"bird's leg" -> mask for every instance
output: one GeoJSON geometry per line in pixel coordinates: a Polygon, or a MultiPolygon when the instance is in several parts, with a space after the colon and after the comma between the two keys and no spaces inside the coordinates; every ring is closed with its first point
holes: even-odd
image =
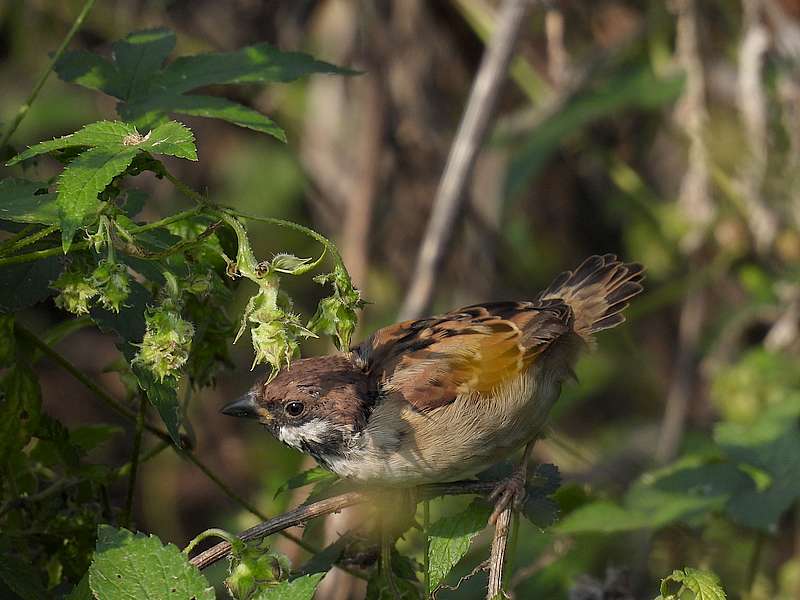
{"type": "Polygon", "coordinates": [[[489,501],[495,503],[495,507],[489,519],[489,524],[494,525],[501,513],[512,505],[515,509],[520,507],[525,497],[525,488],[527,473],[527,465],[536,440],[527,443],[520,463],[511,475],[499,483],[489,496],[489,501]]]}

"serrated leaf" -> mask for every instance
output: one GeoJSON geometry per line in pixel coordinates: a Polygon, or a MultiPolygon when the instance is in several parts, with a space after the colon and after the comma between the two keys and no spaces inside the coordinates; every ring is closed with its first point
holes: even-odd
{"type": "Polygon", "coordinates": [[[204,96],[186,95],[190,90],[214,84],[230,84],[274,82],[288,82],[313,73],[352,74],[356,72],[321,61],[300,52],[283,52],[267,44],[259,44],[224,53],[212,53],[181,57],[162,69],[162,64],[174,47],[174,33],[164,29],[131,33],[126,39],[114,43],[113,64],[99,58],[90,59],[83,53],[68,53],[56,64],[56,71],[62,79],[104,92],[121,100],[117,107],[118,113],[125,119],[143,127],[152,128],[164,122],[168,113],[177,113],[221,119],[240,126],[267,133],[282,141],[286,140],[284,131],[267,117],[252,109],[223,98],[204,96]]]}
{"type": "Polygon", "coordinates": [[[488,518],[491,512],[490,507],[480,499],[476,499],[461,512],[457,514],[441,518],[429,528],[429,569],[430,587],[428,592],[432,593],[445,579],[451,570],[467,552],[473,538],[486,527],[488,518]]]}
{"type": "Polygon", "coordinates": [[[286,491],[298,488],[318,482],[323,481],[332,481],[338,479],[335,474],[318,467],[305,471],[292,477],[282,484],[275,493],[274,497],[276,498],[282,493],[286,491]]]}
{"type": "MultiPolygon", "coordinates": [[[[125,302],[117,313],[96,306],[91,309],[90,316],[103,333],[114,332],[117,336],[117,346],[130,365],[137,351],[137,344],[141,344],[145,331],[145,321],[144,316],[147,305],[152,297],[142,285],[134,281],[131,285],[131,291],[125,302]]],[[[146,394],[152,405],[156,408],[165,424],[170,435],[176,444],[180,443],[180,426],[182,417],[175,387],[168,381],[158,382],[150,372],[138,366],[133,366],[132,370],[141,388],[146,394]]]]}
{"type": "Polygon", "coordinates": [[[114,65],[98,55],[84,50],[67,52],[59,59],[54,68],[59,77],[64,81],[72,82],[87,88],[103,92],[109,95],[120,97],[123,92],[119,74],[114,65]]]}
{"type": "Polygon", "coordinates": [[[284,52],[266,43],[261,43],[230,52],[210,53],[179,57],[164,69],[163,73],[158,79],[158,85],[173,94],[185,92],[200,87],[216,84],[275,82],[288,82],[314,73],[333,74],[354,74],[354,71],[318,60],[307,54],[299,52],[284,52]]]}
{"type": "Polygon", "coordinates": [[[184,125],[175,121],[170,121],[158,126],[145,136],[142,142],[135,145],[139,149],[196,161],[197,156],[193,133],[184,125]]]}
{"type": "Polygon", "coordinates": [[[187,115],[218,119],[232,123],[236,125],[271,135],[283,142],[287,141],[285,131],[267,116],[253,109],[222,97],[199,95],[192,94],[176,96],[172,98],[163,97],[157,100],[161,110],[169,113],[174,112],[187,115]]]}
{"type": "Polygon", "coordinates": [[[318,573],[316,574],[303,576],[290,581],[285,581],[275,586],[263,590],[256,595],[253,600],[312,600],[317,587],[321,579],[324,577],[325,573],[318,573]]]}
{"type": "Polygon", "coordinates": [[[133,372],[151,404],[156,408],[170,435],[176,445],[181,446],[180,433],[180,426],[182,419],[181,408],[177,396],[177,380],[173,381],[168,380],[160,381],[148,370],[137,366],[132,367],[133,372]]]}
{"type": "Polygon", "coordinates": [[[58,222],[58,209],[56,203],[56,194],[52,193],[37,194],[37,190],[46,189],[46,184],[15,178],[9,178],[0,181],[0,219],[20,223],[39,223],[49,225],[58,222]]]}
{"type": "Polygon", "coordinates": [[[174,32],[165,28],[158,28],[133,32],[121,40],[113,43],[112,50],[115,65],[119,75],[119,80],[122,84],[121,99],[130,99],[147,95],[152,87],[154,75],[159,72],[163,63],[174,48],[176,41],[174,32]]]}
{"type": "Polygon", "coordinates": [[[558,490],[561,481],[561,477],[558,468],[551,464],[540,464],[528,475],[526,483],[526,495],[522,510],[523,515],[535,525],[542,529],[549,527],[557,520],[559,513],[559,506],[550,496],[558,490]]]}
{"type": "Polygon", "coordinates": [[[63,257],[52,256],[40,260],[0,267],[0,288],[3,292],[0,296],[0,313],[11,313],[36,304],[53,295],[54,291],[50,288],[50,284],[57,279],[63,270],[63,257]]]}
{"type": "Polygon", "coordinates": [[[162,600],[166,598],[177,600],[214,600],[215,596],[213,589],[197,568],[190,564],[185,556],[172,544],[163,545],[157,537],[133,533],[124,529],[116,529],[107,525],[100,525],[94,559],[89,571],[89,585],[95,597],[107,600],[162,600]]]}
{"type": "Polygon", "coordinates": [[[81,154],[66,167],[59,178],[57,202],[62,233],[62,246],[65,253],[69,251],[75,233],[86,217],[98,211],[101,205],[97,195],[109,185],[113,179],[128,167],[139,150],[135,148],[114,149],[101,147],[95,147],[81,154]]]}
{"type": "Polygon", "coordinates": [[[69,147],[83,146],[96,147],[106,147],[116,149],[121,147],[125,138],[137,133],[135,126],[131,124],[118,121],[99,121],[87,125],[71,134],[36,144],[14,157],[5,164],[10,166],[34,156],[69,147]]]}
{"type": "Polygon", "coordinates": [[[668,590],[670,583],[680,584],[681,588],[678,594],[682,596],[681,592],[685,590],[692,592],[694,600],[726,600],[726,595],[716,574],[706,571],[690,568],[686,568],[683,570],[676,570],[669,576],[662,580],[660,592],[663,598],[671,597],[668,590]]]}

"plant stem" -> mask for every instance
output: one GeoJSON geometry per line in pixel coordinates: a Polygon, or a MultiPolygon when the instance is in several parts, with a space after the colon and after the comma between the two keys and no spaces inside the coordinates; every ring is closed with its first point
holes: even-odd
{"type": "MultiPolygon", "coordinates": [[[[10,265],[34,261],[57,255],[65,254],[61,246],[28,253],[2,258],[0,258],[0,267],[10,265]]],[[[87,241],[72,244],[67,252],[69,253],[85,249],[92,245],[87,241]]]]}
{"type": "Polygon", "coordinates": [[[148,401],[144,392],[140,390],[139,395],[139,410],[137,416],[136,425],[131,456],[127,495],[125,509],[121,521],[122,527],[128,528],[131,521],[135,491],[135,487],[139,463],[139,458],[147,404],[148,401]]]}
{"type": "Polygon", "coordinates": [[[27,113],[47,79],[50,73],[81,26],[83,22],[95,3],[95,0],[86,0],[82,8],[61,44],[52,57],[44,72],[40,76],[28,97],[20,107],[0,140],[0,149],[5,146],[27,113]]]}
{"type": "MultiPolygon", "coordinates": [[[[72,363],[42,340],[34,333],[18,323],[14,323],[17,333],[27,339],[46,356],[63,368],[88,389],[111,410],[131,422],[137,422],[137,415],[132,411],[118,402],[113,396],[93,381],[76,367],[72,363]]],[[[144,429],[166,442],[171,442],[171,438],[167,432],[144,422],[144,429]]]]}
{"type": "MultiPolygon", "coordinates": [[[[340,511],[347,507],[374,501],[374,496],[364,491],[352,491],[312,503],[300,506],[257,525],[241,533],[237,536],[244,541],[251,541],[264,538],[289,528],[306,522],[315,518],[340,511]]],[[[423,500],[442,496],[468,494],[487,495],[497,487],[498,481],[460,481],[451,483],[426,484],[417,488],[419,497],[423,500]]],[[[189,562],[201,569],[205,568],[227,556],[231,550],[231,545],[225,541],[193,557],[189,562]]]]}
{"type": "MultiPolygon", "coordinates": [[[[154,458],[156,456],[171,445],[169,442],[159,442],[158,444],[143,454],[139,459],[139,465],[143,464],[154,458]]],[[[129,475],[133,464],[129,462],[118,468],[115,474],[117,478],[121,478],[127,475],[129,475]]]]}
{"type": "Polygon", "coordinates": [[[267,223],[294,230],[312,238],[324,246],[329,253],[333,256],[336,263],[340,266],[344,268],[344,262],[338,250],[334,244],[324,236],[309,228],[287,220],[271,217],[264,217],[252,215],[232,209],[224,208],[222,211],[234,216],[245,219],[267,223]]]}
{"type": "Polygon", "coordinates": [[[16,243],[34,230],[36,226],[35,224],[29,224],[24,227],[18,232],[5,240],[0,244],[0,253],[4,253],[15,246],[16,243]]]}
{"type": "Polygon", "coordinates": [[[4,249],[2,253],[14,252],[19,250],[24,247],[34,243],[44,238],[60,229],[58,225],[53,224],[40,230],[25,238],[13,244],[9,247],[4,249]]]}
{"type": "MultiPolygon", "coordinates": [[[[135,235],[195,216],[206,210],[206,206],[199,206],[173,214],[168,217],[130,229],[129,233],[135,235]]],[[[63,254],[63,249],[60,246],[24,254],[6,257],[0,257],[0,267],[43,259],[52,256],[63,254]]],[[[26,246],[58,230],[58,226],[53,225],[23,240],[13,248],[17,249],[26,246]]],[[[89,241],[72,244],[68,252],[83,250],[92,246],[89,241]]]]}
{"type": "Polygon", "coordinates": [[[745,588],[752,595],[754,590],[753,590],[759,570],[761,555],[765,540],[765,535],[761,532],[757,532],[754,540],[752,553],[748,564],[745,588]]]}
{"type": "MultiPolygon", "coordinates": [[[[268,517],[254,505],[233,490],[215,473],[205,464],[196,457],[192,452],[179,451],[176,447],[175,449],[180,455],[186,458],[191,462],[211,481],[227,496],[246,510],[264,521],[269,521],[268,517]]],[[[290,540],[305,550],[313,554],[319,553],[319,549],[300,538],[285,531],[278,532],[284,537],[290,540]]],[[[355,574],[358,572],[352,572],[348,569],[344,569],[349,573],[355,574]]],[[[362,576],[359,573],[355,576],[362,576]]]]}
{"type": "Polygon", "coordinates": [[[430,539],[429,535],[430,519],[430,501],[426,499],[422,502],[423,506],[423,530],[425,542],[424,543],[424,559],[423,563],[424,573],[424,596],[426,600],[430,597],[430,550],[430,539]]]}

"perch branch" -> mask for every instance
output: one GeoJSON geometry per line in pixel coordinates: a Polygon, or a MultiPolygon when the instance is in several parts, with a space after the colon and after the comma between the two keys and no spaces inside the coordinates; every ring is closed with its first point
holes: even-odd
{"type": "Polygon", "coordinates": [[[489,578],[487,588],[487,600],[493,600],[499,596],[502,596],[502,581],[512,515],[512,507],[510,506],[501,512],[496,521],[495,526],[495,530],[491,550],[489,564],[489,578]]]}
{"type": "Polygon", "coordinates": [[[446,166],[435,197],[433,208],[419,252],[410,287],[400,312],[401,320],[418,317],[429,305],[433,292],[434,282],[453,231],[454,225],[463,203],[464,194],[481,144],[486,134],[500,88],[510,62],[527,7],[531,0],[505,0],[500,13],[498,26],[491,39],[483,58],[470,93],[466,109],[451,149],[446,166]]]}
{"type": "MultiPolygon", "coordinates": [[[[238,537],[244,541],[254,541],[283,531],[288,528],[299,525],[315,518],[340,511],[345,508],[368,502],[372,497],[368,492],[353,491],[298,507],[265,521],[241,533],[238,537]]],[[[419,488],[419,498],[423,500],[445,495],[470,494],[488,494],[497,486],[496,482],[470,481],[426,485],[419,488]]],[[[228,556],[232,546],[227,542],[221,542],[193,557],[190,562],[199,569],[203,569],[228,556]]]]}

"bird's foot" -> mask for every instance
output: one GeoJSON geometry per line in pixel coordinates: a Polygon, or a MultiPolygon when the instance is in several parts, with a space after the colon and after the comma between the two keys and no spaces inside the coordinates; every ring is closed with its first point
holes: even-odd
{"type": "Polygon", "coordinates": [[[519,509],[524,501],[526,494],[525,486],[526,482],[526,471],[520,467],[512,475],[501,481],[498,484],[489,496],[489,501],[494,503],[495,507],[489,519],[489,524],[494,525],[502,512],[511,507],[515,509],[519,509]]]}

